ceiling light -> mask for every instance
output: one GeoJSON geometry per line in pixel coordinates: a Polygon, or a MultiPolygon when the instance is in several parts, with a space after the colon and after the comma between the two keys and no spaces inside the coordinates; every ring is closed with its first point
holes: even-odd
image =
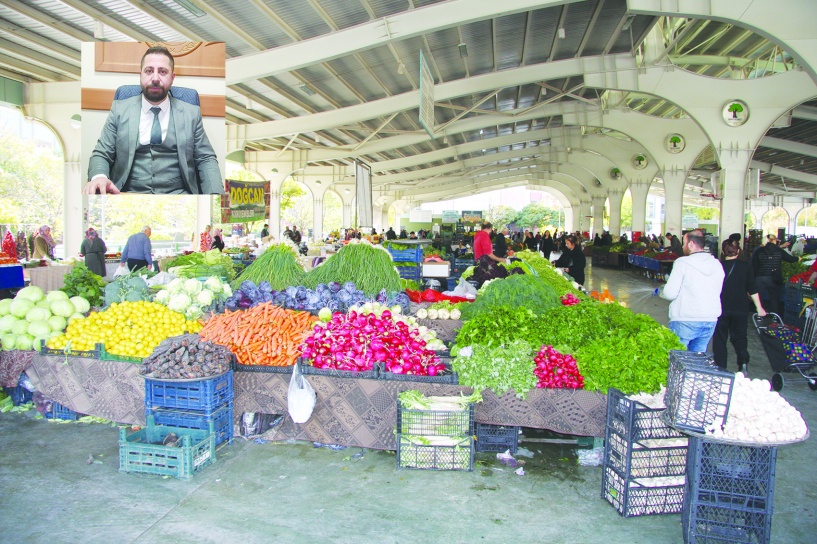
{"type": "Polygon", "coordinates": [[[467,45],[465,43],[461,43],[457,45],[461,58],[465,58],[468,57],[467,45]]]}
{"type": "Polygon", "coordinates": [[[566,32],[564,28],[563,27],[558,29],[558,35],[560,39],[565,39],[566,37],[566,32]]]}
{"type": "Polygon", "coordinates": [[[309,87],[304,83],[299,83],[298,86],[301,91],[310,96],[313,96],[317,93],[309,87]]]}
{"type": "Polygon", "coordinates": [[[399,75],[403,75],[405,71],[405,66],[401,61],[398,66],[397,72],[399,75]]]}
{"type": "Polygon", "coordinates": [[[317,180],[314,182],[318,185],[321,185],[322,184],[321,180],[317,180]]]}
{"type": "Polygon", "coordinates": [[[254,106],[252,99],[249,97],[247,97],[246,100],[246,109],[251,110],[255,107],[254,106]]]}
{"type": "Polygon", "coordinates": [[[197,17],[201,17],[207,14],[189,0],[172,0],[177,4],[192,14],[197,17]]]}
{"type": "Polygon", "coordinates": [[[636,16],[634,14],[630,14],[625,21],[624,25],[622,27],[622,31],[628,31],[631,26],[636,16]]]}
{"type": "Polygon", "coordinates": [[[94,38],[100,40],[104,40],[104,26],[102,22],[97,20],[98,21],[94,21],[94,38]]]}
{"type": "Polygon", "coordinates": [[[348,189],[346,189],[344,190],[345,194],[349,194],[350,192],[350,190],[348,189]]]}

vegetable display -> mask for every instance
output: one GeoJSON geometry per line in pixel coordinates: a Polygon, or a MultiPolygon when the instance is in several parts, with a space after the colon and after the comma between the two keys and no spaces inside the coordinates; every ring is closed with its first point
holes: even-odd
{"type": "Polygon", "coordinates": [[[61,335],[70,320],[84,319],[84,313],[91,309],[88,301],[81,297],[69,298],[64,291],[52,291],[45,294],[37,285],[22,288],[13,299],[4,299],[0,301],[0,342],[4,351],[39,349],[41,342],[61,335]]]}
{"type": "Polygon", "coordinates": [[[246,310],[232,312],[227,311],[208,320],[200,332],[200,338],[228,347],[235,355],[239,364],[246,365],[277,366],[293,366],[300,354],[298,348],[318,318],[307,313],[283,309],[267,302],[246,310]]]}
{"type": "Polygon", "coordinates": [[[229,349],[223,346],[201,340],[198,334],[187,334],[166,339],[157,346],[151,355],[144,360],[139,372],[146,377],[166,380],[171,379],[193,379],[220,375],[230,369],[232,357],[229,349]]]}
{"type": "Polygon", "coordinates": [[[291,243],[280,243],[270,247],[246,268],[233,282],[233,287],[236,288],[244,282],[249,281],[257,285],[266,282],[274,290],[283,290],[291,286],[303,285],[306,274],[298,259],[298,252],[291,243]]]}
{"type": "Polygon", "coordinates": [[[387,250],[380,246],[375,246],[365,241],[352,241],[330,257],[322,264],[308,272],[303,285],[309,288],[315,288],[320,284],[341,283],[352,282],[368,296],[374,296],[384,289],[388,293],[402,290],[401,281],[390,255],[387,250]]]}
{"type": "Polygon", "coordinates": [[[115,303],[145,301],[150,300],[151,296],[148,286],[145,280],[134,271],[128,274],[120,276],[106,286],[104,292],[104,305],[106,308],[115,303]]]}
{"type": "Polygon", "coordinates": [[[498,307],[503,306],[526,308],[537,314],[541,314],[547,310],[561,305],[558,295],[554,289],[539,277],[528,274],[515,274],[503,279],[498,279],[491,282],[474,302],[462,307],[462,319],[467,320],[498,307]]]}
{"type": "MultiPolygon", "coordinates": [[[[532,311],[526,308],[514,308],[507,306],[501,306],[477,315],[466,322],[458,332],[456,338],[456,346],[463,346],[482,345],[496,347],[518,340],[523,340],[532,345],[541,345],[545,343],[556,344],[552,342],[543,342],[548,326],[545,319],[540,318],[532,311]]],[[[455,350],[451,350],[454,355],[455,350]]]]}
{"type": "Polygon", "coordinates": [[[102,307],[104,291],[106,284],[105,280],[100,276],[94,273],[83,263],[78,263],[72,267],[71,271],[64,276],[64,286],[60,289],[70,297],[77,296],[85,298],[92,307],[102,307]]]}
{"type": "Polygon", "coordinates": [[[48,340],[47,346],[52,349],[64,349],[80,351],[87,351],[95,349],[97,343],[105,344],[106,352],[117,355],[143,358],[149,356],[162,341],[169,337],[178,336],[187,332],[198,332],[201,326],[198,322],[186,320],[183,315],[157,303],[145,301],[114,303],[106,310],[92,313],[87,318],[70,322],[64,334],[48,340]]]}
{"type": "Polygon", "coordinates": [[[533,359],[536,365],[534,372],[538,379],[537,388],[560,388],[581,389],[584,385],[584,379],[578,369],[575,358],[568,354],[561,354],[551,346],[543,346],[533,359]]]}
{"type": "Polygon", "coordinates": [[[460,349],[457,356],[452,361],[452,368],[457,372],[460,385],[471,387],[476,391],[491,389],[499,396],[513,389],[519,398],[525,398],[527,392],[536,387],[538,381],[534,371],[535,364],[532,357],[533,349],[529,342],[518,340],[511,343],[494,347],[476,344],[460,349]]]}
{"type": "Polygon", "coordinates": [[[191,278],[215,276],[224,277],[231,281],[236,275],[236,267],[229,255],[223,253],[216,249],[200,253],[196,252],[177,257],[168,263],[168,272],[177,276],[187,278],[191,278]]]}
{"type": "Polygon", "coordinates": [[[582,297],[581,291],[557,271],[555,267],[547,260],[542,257],[536,252],[526,250],[515,253],[514,257],[518,258],[532,267],[543,280],[554,289],[559,296],[569,293],[582,297]]]}
{"type": "Polygon", "coordinates": [[[217,277],[211,276],[203,283],[197,279],[187,279],[177,278],[172,280],[155,294],[154,301],[184,315],[187,319],[194,320],[199,318],[205,313],[212,311],[218,311],[221,305],[228,296],[232,295],[230,285],[217,277]]]}

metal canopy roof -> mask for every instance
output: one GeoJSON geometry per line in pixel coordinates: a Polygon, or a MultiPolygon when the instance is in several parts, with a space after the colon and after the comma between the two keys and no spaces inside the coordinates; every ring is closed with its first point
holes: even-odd
{"type": "MultiPolygon", "coordinates": [[[[424,53],[437,85],[462,82],[462,93],[436,101],[436,125],[452,127],[442,138],[386,146],[360,157],[369,162],[395,166],[379,173],[393,175],[437,167],[460,176],[527,165],[549,143],[541,131],[563,127],[561,115],[553,108],[523,120],[506,116],[543,104],[599,103],[605,90],[586,88],[581,73],[518,85],[502,86],[486,92],[472,92],[466,84],[478,77],[524,67],[548,66],[553,62],[635,51],[657,24],[665,39],[667,59],[684,69],[714,78],[759,78],[795,68],[791,56],[767,39],[748,30],[717,21],[629,15],[626,0],[574,0],[510,1],[506,12],[483,17],[476,13],[456,13],[404,38],[340,53],[331,48],[310,54],[302,67],[298,62],[304,48],[284,72],[271,65],[269,73],[230,82],[227,91],[227,123],[241,125],[280,121],[362,105],[419,89],[419,54],[424,53]],[[428,156],[428,162],[399,165],[402,159],[487,139],[484,149],[428,156]],[[497,124],[471,130],[464,121],[492,114],[497,124]],[[471,166],[467,160],[497,154],[496,164],[471,166]]],[[[243,60],[242,74],[260,52],[301,45],[308,48],[313,39],[336,35],[352,40],[375,26],[382,35],[402,35],[402,22],[393,29],[385,17],[423,15],[425,6],[452,4],[443,0],[106,0],[87,2],[77,0],[4,0],[0,8],[0,75],[26,82],[71,81],[80,77],[80,42],[101,38],[112,41],[225,41],[229,64],[243,60]]],[[[817,186],[817,104],[815,100],[796,109],[788,127],[770,129],[753,159],[762,164],[764,192],[813,196],[817,186]]],[[[353,153],[343,154],[365,143],[422,132],[416,107],[344,124],[327,123],[303,132],[248,141],[248,150],[337,150],[317,165],[349,164],[353,153]]],[[[684,116],[674,103],[630,92],[622,104],[646,114],[663,117],[684,116]]],[[[700,156],[696,171],[718,168],[712,150],[700,156]]],[[[408,175],[403,188],[423,183],[408,175]]]]}

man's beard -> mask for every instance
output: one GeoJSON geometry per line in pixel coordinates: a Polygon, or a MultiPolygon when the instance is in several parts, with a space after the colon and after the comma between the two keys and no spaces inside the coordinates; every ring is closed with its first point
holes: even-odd
{"type": "Polygon", "coordinates": [[[151,86],[147,87],[143,86],[142,89],[144,95],[149,101],[154,102],[159,102],[163,101],[166,97],[168,93],[169,89],[166,89],[160,86],[156,87],[151,86]]]}

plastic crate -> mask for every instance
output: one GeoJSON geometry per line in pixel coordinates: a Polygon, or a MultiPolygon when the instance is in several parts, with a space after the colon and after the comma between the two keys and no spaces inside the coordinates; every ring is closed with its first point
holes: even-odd
{"type": "Polygon", "coordinates": [[[212,424],[216,437],[216,446],[223,442],[232,443],[233,439],[233,403],[227,403],[211,414],[207,414],[199,412],[160,409],[146,410],[146,418],[152,415],[156,424],[188,429],[208,430],[212,424]]]}
{"type": "Polygon", "coordinates": [[[509,450],[512,454],[517,452],[520,426],[513,426],[495,425],[476,423],[476,443],[475,448],[477,452],[503,452],[509,450]]]}
{"type": "Polygon", "coordinates": [[[473,471],[474,455],[474,446],[473,437],[469,436],[454,445],[429,445],[419,444],[398,433],[397,438],[397,469],[406,469],[464,471],[473,471]]]}
{"type": "Polygon", "coordinates": [[[231,367],[233,371],[243,372],[264,373],[292,374],[295,365],[285,366],[254,365],[243,365],[234,360],[231,362],[231,367]]]}
{"type": "Polygon", "coordinates": [[[670,427],[663,422],[660,417],[665,409],[652,409],[636,401],[630,400],[620,391],[611,387],[608,391],[607,416],[607,428],[618,435],[627,442],[634,442],[646,440],[686,438],[686,435],[670,427]]]}
{"type": "MultiPolygon", "coordinates": [[[[678,476],[683,476],[687,469],[687,456],[688,448],[686,444],[670,446],[645,447],[638,443],[628,442],[614,432],[609,432],[605,438],[605,446],[604,465],[612,467],[626,478],[652,478],[678,476]]],[[[680,441],[685,439],[673,439],[673,441],[680,441]]]]}
{"type": "Polygon", "coordinates": [[[151,378],[145,378],[145,406],[149,409],[159,408],[188,410],[205,412],[209,415],[234,398],[232,375],[231,370],[220,376],[200,380],[182,381],[155,380],[151,378]]]}
{"type": "Polygon", "coordinates": [[[693,503],[728,508],[737,508],[750,511],[772,511],[777,448],[772,446],[742,446],[709,441],[697,438],[690,438],[687,466],[688,484],[690,499],[693,503]]]}
{"type": "Polygon", "coordinates": [[[421,277],[421,265],[409,267],[397,267],[400,278],[412,280],[419,281],[421,277]]]}
{"type": "Polygon", "coordinates": [[[725,544],[730,543],[753,544],[766,544],[770,542],[772,514],[769,513],[717,507],[704,504],[695,504],[685,501],[682,516],[682,525],[684,544],[725,544]]]}
{"type": "Polygon", "coordinates": [[[75,421],[84,415],[76,412],[56,402],[52,401],[50,410],[44,415],[48,419],[71,421],[75,421]]]}
{"type": "Polygon", "coordinates": [[[387,243],[386,248],[392,257],[392,260],[396,262],[421,262],[423,257],[423,251],[422,246],[418,245],[412,248],[399,250],[390,248],[387,243]]]}
{"type": "Polygon", "coordinates": [[[426,383],[438,383],[443,384],[458,385],[458,374],[452,370],[450,364],[446,364],[446,369],[443,373],[439,373],[434,376],[427,376],[407,374],[397,374],[387,371],[383,363],[378,363],[378,377],[380,380],[413,382],[426,383]]]}
{"type": "Polygon", "coordinates": [[[711,357],[704,353],[680,351],[672,350],[669,355],[669,368],[665,401],[667,409],[664,415],[671,426],[677,429],[700,433],[704,433],[707,427],[714,425],[723,425],[727,419],[734,378],[734,373],[717,368],[711,357]]]}
{"type": "Polygon", "coordinates": [[[681,513],[684,505],[685,488],[683,484],[675,485],[655,485],[656,480],[626,478],[609,466],[605,466],[602,478],[602,498],[606,500],[624,517],[631,517],[651,515],[676,514],[681,513]]]}
{"type": "Polygon", "coordinates": [[[332,369],[327,369],[317,368],[308,363],[299,360],[299,372],[304,375],[325,376],[337,378],[375,379],[378,379],[378,373],[376,365],[372,370],[360,371],[351,371],[332,369]]]}
{"type": "Polygon", "coordinates": [[[38,347],[38,350],[41,355],[54,356],[60,356],[65,357],[65,356],[100,359],[99,343],[96,345],[96,349],[87,351],[82,351],[58,349],[47,348],[43,339],[38,347]]]}
{"type": "Polygon", "coordinates": [[[150,474],[173,477],[186,480],[216,460],[216,438],[212,429],[205,430],[189,429],[155,425],[153,418],[149,417],[147,421],[147,427],[127,436],[126,428],[120,428],[119,448],[120,452],[120,472],[150,474]],[[175,433],[182,442],[177,446],[165,446],[161,443],[171,433],[175,433]]]}
{"type": "Polygon", "coordinates": [[[455,258],[453,261],[453,265],[455,268],[459,268],[463,270],[471,266],[475,266],[475,260],[471,259],[463,259],[455,258]]]}
{"type": "Polygon", "coordinates": [[[3,387],[5,392],[12,400],[13,406],[19,406],[27,403],[32,401],[32,393],[20,385],[11,388],[7,387],[3,387]]]}
{"type": "Polygon", "coordinates": [[[420,436],[474,436],[474,407],[472,403],[466,410],[454,411],[412,410],[404,408],[400,405],[398,399],[397,422],[397,433],[402,434],[420,436]]]}
{"type": "Polygon", "coordinates": [[[96,350],[99,354],[99,358],[102,360],[110,361],[129,362],[142,364],[144,358],[132,356],[127,356],[116,354],[112,354],[108,352],[103,344],[98,343],[96,346],[96,350]]]}

